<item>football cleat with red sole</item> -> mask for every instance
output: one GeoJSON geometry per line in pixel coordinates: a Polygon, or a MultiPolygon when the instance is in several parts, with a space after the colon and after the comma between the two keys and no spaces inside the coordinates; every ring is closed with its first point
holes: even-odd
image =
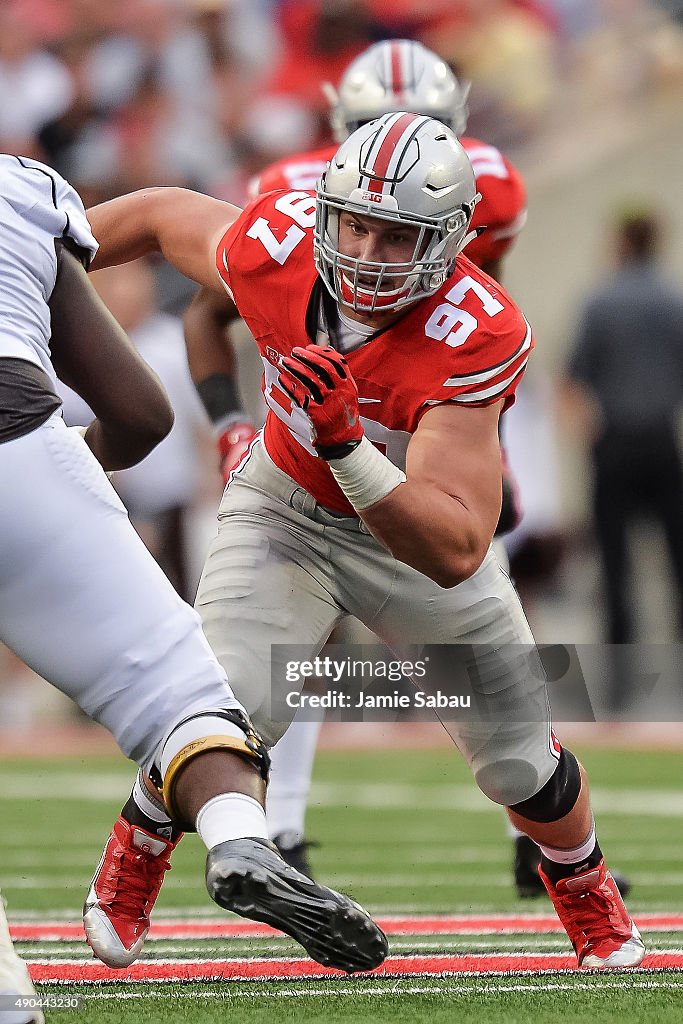
{"type": "Polygon", "coordinates": [[[597,866],[580,874],[561,879],[555,886],[540,867],[539,873],[577,955],[579,966],[583,968],[616,968],[637,967],[643,959],[645,950],[639,931],[631,919],[612,876],[602,859],[597,866]]]}
{"type": "Polygon", "coordinates": [[[87,941],[96,956],[110,968],[124,968],[130,966],[139,956],[150,927],[149,916],[158,895],[166,871],[171,868],[169,857],[180,838],[172,842],[130,823],[120,816],[110,834],[83,908],[83,923],[87,941]]]}

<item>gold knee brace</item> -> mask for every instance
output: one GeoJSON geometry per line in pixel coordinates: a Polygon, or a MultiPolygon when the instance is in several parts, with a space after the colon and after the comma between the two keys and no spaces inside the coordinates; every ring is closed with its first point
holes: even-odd
{"type": "Polygon", "coordinates": [[[188,742],[171,758],[165,773],[161,789],[164,802],[170,816],[180,824],[182,820],[176,805],[175,794],[178,778],[184,768],[198,755],[210,751],[227,750],[248,760],[258,769],[263,779],[267,782],[270,763],[270,757],[263,741],[246,715],[234,709],[224,711],[207,713],[193,717],[199,718],[203,717],[222,718],[244,731],[244,737],[238,737],[226,734],[214,734],[202,736],[188,742]]]}

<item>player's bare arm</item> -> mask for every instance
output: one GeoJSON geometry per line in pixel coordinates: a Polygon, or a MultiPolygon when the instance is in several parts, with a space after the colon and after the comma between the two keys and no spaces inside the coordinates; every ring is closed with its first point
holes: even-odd
{"type": "Polygon", "coordinates": [[[88,209],[88,216],[93,233],[101,245],[90,269],[98,269],[127,262],[151,253],[160,253],[183,274],[200,284],[220,292],[224,290],[215,268],[215,252],[221,237],[241,212],[238,207],[186,189],[171,187],[146,188],[88,209]]]}
{"type": "Polygon", "coordinates": [[[56,283],[49,302],[52,320],[51,348],[53,363],[59,376],[90,405],[97,417],[86,432],[86,442],[106,470],[127,468],[143,459],[169,432],[173,424],[173,411],[165,391],[157,376],[137,352],[123,330],[99,297],[80,262],[70,251],[58,244],[57,251],[58,269],[56,283]]]}
{"type": "Polygon", "coordinates": [[[213,425],[223,479],[227,482],[231,473],[239,463],[256,435],[255,425],[244,410],[238,388],[236,357],[228,328],[240,316],[236,305],[225,290],[220,293],[204,287],[197,292],[183,318],[185,340],[190,372],[203,405],[213,425]]]}
{"type": "Polygon", "coordinates": [[[296,347],[279,364],[279,385],[310,418],[313,444],[319,456],[326,461],[344,494],[374,535],[397,558],[433,579],[442,587],[452,587],[469,578],[481,564],[492,538],[501,509],[501,460],[498,436],[498,422],[503,402],[470,409],[453,403],[438,405],[425,413],[407,448],[406,476],[369,442],[362,428],[358,390],[345,358],[333,348],[296,347]]]}
{"type": "Polygon", "coordinates": [[[436,407],[425,414],[407,449],[406,481],[385,497],[359,514],[373,534],[396,557],[417,569],[444,587],[451,587],[469,578],[479,567],[491,542],[501,509],[501,462],[498,438],[498,423],[502,402],[488,407],[471,409],[456,405],[436,407]]]}
{"type": "Polygon", "coordinates": [[[184,313],[183,323],[188,362],[193,382],[197,385],[213,375],[220,374],[232,377],[236,374],[236,361],[235,352],[228,332],[230,325],[239,319],[239,313],[235,304],[224,289],[220,293],[209,288],[201,287],[184,313]]]}

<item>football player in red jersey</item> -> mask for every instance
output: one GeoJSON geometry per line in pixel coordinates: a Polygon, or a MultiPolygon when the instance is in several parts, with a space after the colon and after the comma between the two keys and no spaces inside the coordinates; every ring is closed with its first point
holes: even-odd
{"type": "MultiPolygon", "coordinates": [[[[477,232],[467,246],[467,257],[500,283],[506,256],[527,219],[526,190],[520,173],[498,148],[466,134],[468,85],[463,87],[442,59],[415,40],[393,40],[375,44],[350,63],[336,91],[328,82],[324,87],[330,101],[332,130],[339,144],[361,125],[381,115],[399,109],[430,115],[448,125],[458,136],[472,164],[481,198],[475,209],[470,227],[477,232]]],[[[245,453],[256,432],[239,407],[234,381],[234,356],[225,335],[227,324],[240,315],[230,299],[202,288],[184,315],[190,369],[211,417],[218,426],[218,446],[225,480],[245,453]]],[[[273,752],[268,811],[270,833],[286,860],[309,871],[304,834],[304,815],[311,779],[314,755],[321,722],[308,716],[297,720],[273,752]]],[[[335,152],[336,144],[284,158],[263,169],[250,185],[251,197],[277,190],[313,189],[335,152]]],[[[519,897],[536,897],[545,891],[538,873],[540,850],[528,837],[509,826],[514,846],[513,877],[519,897]]],[[[522,514],[514,481],[508,469],[503,449],[503,502],[496,535],[501,536],[517,526],[522,514]]],[[[614,872],[623,896],[630,885],[624,876],[614,872]]]]}
{"type": "MultiPolygon", "coordinates": [[[[250,184],[251,198],[276,190],[313,190],[339,144],[361,125],[391,111],[405,110],[430,116],[445,123],[457,134],[470,159],[482,198],[473,215],[472,228],[476,233],[468,245],[468,258],[496,280],[501,280],[503,259],[526,221],[526,193],[520,173],[498,149],[466,134],[468,87],[463,88],[443,60],[416,41],[407,40],[378,42],[353,61],[343,76],[338,93],[329,83],[324,86],[331,103],[330,117],[337,144],[282,159],[264,169],[250,184]]],[[[221,335],[228,323],[239,316],[234,304],[225,296],[216,297],[210,289],[199,292],[185,316],[188,355],[193,376],[217,429],[217,442],[225,481],[246,451],[256,431],[242,410],[234,380],[234,356],[221,335]]]]}
{"type": "MultiPolygon", "coordinates": [[[[512,404],[532,346],[531,328],[508,294],[460,252],[472,236],[471,221],[478,197],[472,166],[453,132],[430,117],[397,111],[361,127],[337,150],[314,195],[303,191],[269,193],[241,210],[208,197],[175,188],[149,189],[113,200],[89,211],[100,246],[94,265],[106,266],[157,251],[202,286],[229,289],[262,354],[268,415],[264,431],[231,479],[220,504],[218,534],[209,551],[196,600],[203,627],[235,690],[268,745],[274,744],[288,725],[279,719],[293,685],[287,679],[293,643],[302,662],[315,659],[336,623],[351,613],[367,625],[391,648],[401,651],[407,643],[465,644],[478,716],[443,721],[481,787],[542,850],[541,876],[583,967],[631,967],[640,963],[645,951],[597,845],[585,772],[551,730],[546,686],[530,630],[514,589],[490,548],[501,505],[500,415],[512,404]]],[[[90,938],[96,954],[107,958],[110,945],[90,938]]],[[[98,909],[105,916],[119,911],[103,902],[98,909]]],[[[132,872],[131,893],[141,880],[132,872]]]]}
{"type": "MultiPolygon", "coordinates": [[[[341,79],[338,92],[328,83],[324,87],[330,101],[332,130],[339,144],[364,123],[386,113],[401,109],[433,116],[455,130],[472,163],[481,197],[473,216],[472,227],[477,233],[468,244],[467,257],[499,281],[504,257],[526,220],[526,194],[521,175],[499,150],[465,134],[469,86],[462,87],[443,60],[416,41],[398,40],[376,43],[353,61],[341,79]]],[[[226,482],[256,436],[256,429],[243,410],[235,379],[235,357],[225,330],[240,315],[230,297],[202,288],[185,313],[185,331],[190,369],[205,406],[215,426],[221,467],[226,482]]],[[[320,722],[309,715],[297,717],[283,740],[272,750],[272,772],[267,811],[272,838],[285,858],[296,867],[309,871],[304,834],[304,819],[320,722]]],[[[251,197],[281,189],[313,190],[337,148],[332,145],[288,157],[265,168],[250,184],[251,197]]],[[[526,837],[517,837],[515,845],[515,869],[518,890],[525,895],[544,891],[536,870],[539,852],[526,837]]],[[[520,514],[511,478],[503,473],[504,497],[497,533],[502,534],[518,523],[520,514]]]]}

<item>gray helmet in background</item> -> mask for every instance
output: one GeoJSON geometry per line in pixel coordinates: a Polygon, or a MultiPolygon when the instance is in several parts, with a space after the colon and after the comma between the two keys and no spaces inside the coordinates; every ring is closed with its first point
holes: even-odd
{"type": "Polygon", "coordinates": [[[441,122],[418,114],[399,112],[385,115],[355,131],[340,147],[318,183],[314,251],[315,264],[329,292],[341,303],[363,312],[400,308],[436,291],[453,271],[457,254],[473,236],[467,232],[479,197],[470,160],[454,133],[441,122]],[[339,220],[344,211],[376,218],[418,229],[411,261],[399,263],[376,262],[352,258],[339,251],[339,220]]]}
{"type": "Polygon", "coordinates": [[[406,111],[427,115],[446,124],[458,135],[463,134],[467,120],[467,100],[470,84],[460,85],[454,74],[442,59],[419,43],[411,40],[391,40],[375,44],[355,59],[346,70],[340,82],[338,92],[329,82],[322,86],[331,105],[330,118],[335,139],[340,142],[363,124],[389,112],[406,111]]]}

